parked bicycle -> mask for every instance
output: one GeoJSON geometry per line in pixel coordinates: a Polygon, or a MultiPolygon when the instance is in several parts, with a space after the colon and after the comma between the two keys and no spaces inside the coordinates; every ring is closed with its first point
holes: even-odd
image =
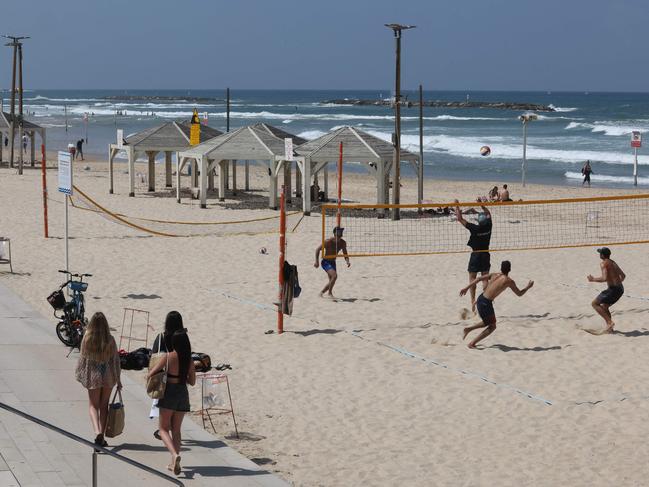
{"type": "Polygon", "coordinates": [[[80,347],[84,332],[88,322],[85,316],[85,301],[83,293],[87,290],[88,283],[83,281],[84,277],[91,277],[91,274],[74,274],[64,270],[57,271],[67,275],[68,279],[55,291],[46,299],[54,309],[54,316],[60,321],[56,326],[56,333],[59,339],[67,346],[78,348],[80,347]],[[72,292],[71,301],[67,301],[63,289],[69,287],[72,292]],[[57,311],[63,312],[58,316],[57,311]]]}

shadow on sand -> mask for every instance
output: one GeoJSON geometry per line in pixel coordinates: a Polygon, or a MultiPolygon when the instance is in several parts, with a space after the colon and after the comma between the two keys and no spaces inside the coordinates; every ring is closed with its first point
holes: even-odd
{"type": "Polygon", "coordinates": [[[495,348],[500,350],[504,352],[519,351],[531,351],[538,352],[547,351],[560,350],[563,348],[560,346],[541,347],[539,346],[530,348],[524,347],[526,348],[513,347],[502,344],[495,344],[485,348],[495,348]]]}

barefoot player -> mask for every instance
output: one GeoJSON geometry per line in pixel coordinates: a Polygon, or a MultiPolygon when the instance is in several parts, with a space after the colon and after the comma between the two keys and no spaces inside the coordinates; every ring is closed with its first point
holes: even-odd
{"type": "Polygon", "coordinates": [[[485,275],[473,280],[471,283],[460,291],[460,296],[465,295],[467,291],[481,281],[487,283],[486,288],[476,301],[477,306],[477,310],[482,321],[476,325],[464,328],[463,340],[470,332],[477,329],[486,327],[478,337],[468,344],[468,348],[476,348],[476,344],[491,334],[496,328],[496,318],[493,306],[493,302],[502,292],[508,288],[512,290],[517,296],[522,296],[534,285],[533,281],[529,281],[528,285],[520,291],[515,282],[508,275],[511,269],[511,264],[508,260],[501,263],[501,273],[493,273],[485,275]]]}
{"type": "MultiPolygon", "coordinates": [[[[470,238],[467,244],[472,250],[468,266],[469,282],[473,282],[476,278],[479,271],[482,276],[488,275],[490,268],[490,259],[489,248],[492,230],[492,221],[490,212],[485,206],[481,206],[483,212],[478,214],[478,224],[471,223],[464,219],[459,206],[456,206],[456,215],[457,221],[470,231],[470,238]]],[[[475,314],[476,308],[476,303],[475,299],[476,287],[474,285],[470,287],[471,309],[475,314]]],[[[484,283],[484,289],[486,289],[486,280],[484,283]]],[[[459,201],[455,200],[456,204],[459,201]]]]}
{"type": "Polygon", "coordinates": [[[601,317],[605,320],[606,324],[605,333],[611,333],[615,325],[612,318],[609,308],[621,298],[624,292],[623,282],[626,276],[616,262],[610,259],[611,252],[609,248],[605,247],[597,250],[600,256],[601,261],[600,265],[602,273],[600,277],[587,276],[588,282],[607,282],[608,288],[600,293],[592,302],[592,306],[601,317]]]}
{"type": "MultiPolygon", "coordinates": [[[[346,242],[342,237],[344,228],[336,226],[333,230],[334,237],[327,239],[324,243],[324,256],[335,256],[341,251],[349,268],[351,264],[347,252],[346,242]]],[[[326,291],[328,298],[334,298],[332,293],[334,285],[337,279],[336,261],[335,258],[323,258],[320,264],[323,270],[327,273],[328,279],[328,283],[319,294],[321,298],[326,291]]],[[[318,260],[322,249],[322,244],[316,248],[315,255],[315,260],[314,267],[318,268],[319,264],[318,260]]]]}

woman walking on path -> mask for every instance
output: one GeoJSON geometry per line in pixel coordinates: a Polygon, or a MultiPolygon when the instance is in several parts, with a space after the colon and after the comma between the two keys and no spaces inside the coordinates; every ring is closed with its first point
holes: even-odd
{"type": "Polygon", "coordinates": [[[181,472],[181,459],[180,455],[181,443],[181,426],[185,413],[190,411],[190,405],[187,384],[194,386],[196,380],[196,376],[191,354],[191,345],[185,329],[174,333],[171,338],[171,351],[167,352],[165,357],[158,361],[154,368],[149,371],[148,378],[166,367],[167,380],[164,395],[157,403],[160,410],[159,426],[161,439],[172,456],[172,463],[166,467],[177,475],[181,472]]]}
{"type": "Polygon", "coordinates": [[[119,357],[115,341],[111,334],[105,315],[98,311],[92,317],[84,334],[80,349],[80,357],[75,371],[76,378],[88,391],[90,420],[96,436],[94,442],[101,446],[108,446],[103,435],[106,425],[110,396],[113,388],[116,384],[119,391],[122,387],[120,376],[121,371],[119,357]]]}
{"type": "MultiPolygon", "coordinates": [[[[183,329],[183,322],[181,314],[177,311],[170,311],[165,318],[165,325],[164,332],[158,335],[154,341],[152,348],[153,353],[168,352],[173,350],[171,340],[174,333],[183,329]]],[[[152,412],[156,410],[157,409],[158,399],[153,399],[152,412]]],[[[162,439],[158,429],[153,434],[156,439],[160,440],[162,439]]],[[[152,413],[151,418],[156,417],[152,413]]]]}

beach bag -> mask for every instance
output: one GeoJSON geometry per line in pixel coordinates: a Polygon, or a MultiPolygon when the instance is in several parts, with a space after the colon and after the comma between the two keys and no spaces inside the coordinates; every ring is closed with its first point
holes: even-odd
{"type": "Polygon", "coordinates": [[[211,359],[209,355],[202,353],[194,352],[192,354],[192,358],[196,372],[208,372],[211,368],[211,359]]]}
{"type": "Polygon", "coordinates": [[[116,390],[110,405],[109,406],[108,414],[105,428],[104,437],[113,438],[119,435],[123,432],[125,423],[125,413],[123,400],[120,390],[116,390]],[[119,402],[116,401],[118,394],[119,396],[119,402]]]}
{"type": "Polygon", "coordinates": [[[153,369],[161,359],[163,361],[163,356],[166,357],[167,363],[163,369],[147,379],[147,394],[153,399],[159,399],[163,397],[166,389],[168,360],[168,353],[160,354],[160,344],[163,338],[161,333],[159,337],[159,343],[158,352],[152,354],[149,363],[149,370],[153,369]]]}

